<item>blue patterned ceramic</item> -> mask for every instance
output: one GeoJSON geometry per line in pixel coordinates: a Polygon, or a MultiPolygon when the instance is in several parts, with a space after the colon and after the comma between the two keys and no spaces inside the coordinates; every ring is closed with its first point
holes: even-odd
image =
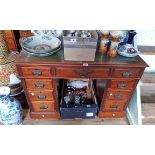
{"type": "Polygon", "coordinates": [[[0,122],[5,125],[21,125],[22,123],[22,108],[20,103],[16,99],[12,98],[9,97],[10,92],[10,88],[8,87],[0,87],[0,122]]]}
{"type": "Polygon", "coordinates": [[[50,38],[52,37],[42,36],[32,36],[28,37],[22,40],[21,42],[21,46],[28,51],[35,53],[41,53],[43,54],[47,52],[50,52],[58,48],[59,46],[60,48],[61,43],[60,39],[54,37],[50,38]]]}
{"type": "Polygon", "coordinates": [[[125,45],[118,46],[117,50],[118,54],[119,54],[125,57],[134,57],[138,55],[138,53],[136,49],[134,48],[132,44],[123,44],[125,45]]]}

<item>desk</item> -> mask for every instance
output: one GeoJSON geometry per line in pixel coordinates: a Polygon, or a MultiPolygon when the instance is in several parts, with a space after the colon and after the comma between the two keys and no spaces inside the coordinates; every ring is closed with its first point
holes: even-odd
{"type": "Polygon", "coordinates": [[[126,117],[126,109],[128,105],[134,91],[144,71],[145,67],[149,66],[142,60],[140,56],[132,58],[128,58],[117,55],[114,59],[105,55],[101,55],[97,50],[96,54],[95,61],[90,62],[78,61],[64,61],[63,51],[62,50],[51,56],[45,57],[35,57],[30,55],[23,51],[22,50],[20,54],[16,61],[17,70],[21,78],[26,97],[29,105],[31,118],[46,118],[57,119],[61,118],[59,109],[60,99],[61,83],[61,79],[66,79],[75,78],[79,79],[84,78],[93,79],[96,84],[96,94],[99,106],[98,117],[102,118],[109,117],[119,118],[120,117],[126,117]]]}

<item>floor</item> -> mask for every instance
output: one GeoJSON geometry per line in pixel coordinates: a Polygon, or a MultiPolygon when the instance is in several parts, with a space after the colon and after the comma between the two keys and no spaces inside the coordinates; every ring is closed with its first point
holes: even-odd
{"type": "Polygon", "coordinates": [[[59,120],[43,119],[45,120],[39,119],[32,119],[29,117],[28,110],[24,109],[26,110],[23,110],[23,117],[24,115],[23,121],[23,125],[129,125],[129,123],[127,119],[127,118],[113,118],[109,119],[111,118],[101,119],[97,118],[95,119],[79,120],[59,120]]]}

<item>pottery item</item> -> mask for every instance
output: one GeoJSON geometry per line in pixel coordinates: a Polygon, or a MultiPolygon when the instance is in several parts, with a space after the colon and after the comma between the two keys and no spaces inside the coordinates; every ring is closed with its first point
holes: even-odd
{"type": "Polygon", "coordinates": [[[32,36],[28,37],[20,41],[22,48],[23,48],[28,51],[33,53],[37,53],[41,54],[41,53],[43,54],[47,52],[50,52],[58,48],[59,46],[60,48],[61,43],[60,39],[59,39],[55,37],[54,37],[50,38],[52,37],[40,36],[32,36]]]}
{"type": "Polygon", "coordinates": [[[109,32],[111,31],[107,30],[100,30],[101,34],[104,35],[109,35],[109,32]]]}
{"type": "Polygon", "coordinates": [[[133,43],[134,37],[137,33],[135,31],[131,31],[130,33],[129,31],[129,37],[127,43],[123,44],[121,44],[119,45],[117,50],[118,54],[119,54],[126,57],[134,57],[138,55],[138,51],[135,49],[133,44],[135,43],[133,43]]]}
{"type": "Polygon", "coordinates": [[[112,56],[110,57],[115,57],[117,54],[117,50],[119,42],[118,38],[113,38],[110,44],[110,47],[107,53],[107,55],[112,56]]]}
{"type": "Polygon", "coordinates": [[[88,87],[88,81],[80,80],[68,80],[67,85],[67,86],[71,86],[75,88],[80,89],[78,88],[88,87]]]}
{"type": "Polygon", "coordinates": [[[53,37],[61,38],[63,33],[63,31],[61,30],[33,30],[31,31],[34,35],[38,36],[42,36],[53,37]]]}
{"type": "Polygon", "coordinates": [[[110,49],[107,53],[108,56],[112,57],[116,57],[117,53],[118,52],[114,49],[110,49]]]}
{"type": "Polygon", "coordinates": [[[15,63],[14,63],[16,59],[16,58],[18,55],[19,54],[15,52],[11,52],[10,54],[2,58],[0,58],[0,75],[1,79],[0,82],[0,86],[8,86],[10,84],[14,84],[19,83],[22,81],[18,78],[18,74],[15,63]]]}
{"type": "Polygon", "coordinates": [[[109,41],[108,39],[103,39],[101,38],[99,49],[99,52],[103,54],[107,52],[107,49],[109,41]]]}
{"type": "Polygon", "coordinates": [[[133,31],[133,30],[129,32],[129,36],[127,42],[127,44],[132,44],[134,47],[134,38],[137,33],[135,32],[137,31],[133,31]]]}
{"type": "Polygon", "coordinates": [[[0,122],[5,125],[21,125],[22,123],[22,108],[20,103],[14,98],[10,98],[9,96],[10,92],[10,88],[8,87],[0,87],[0,122]]]}
{"type": "Polygon", "coordinates": [[[3,30],[0,30],[0,58],[2,58],[7,55],[9,54],[9,52],[6,41],[5,37],[4,32],[3,30]]]}
{"type": "Polygon", "coordinates": [[[16,83],[18,84],[11,84],[9,85],[10,91],[10,96],[15,96],[19,95],[23,92],[23,88],[21,83],[16,83]]]}
{"type": "Polygon", "coordinates": [[[62,46],[58,47],[58,48],[53,50],[49,52],[41,53],[32,52],[24,48],[23,47],[23,51],[28,53],[29,54],[33,56],[42,57],[44,57],[52,55],[59,51],[60,51],[61,47],[62,46]]]}
{"type": "Polygon", "coordinates": [[[114,30],[110,31],[110,34],[112,38],[118,38],[119,40],[119,42],[126,42],[128,38],[128,35],[129,31],[127,30],[114,30]]]}
{"type": "Polygon", "coordinates": [[[138,55],[138,51],[134,48],[132,44],[126,44],[119,46],[117,50],[118,54],[122,55],[120,56],[130,57],[134,57],[138,55]]]}

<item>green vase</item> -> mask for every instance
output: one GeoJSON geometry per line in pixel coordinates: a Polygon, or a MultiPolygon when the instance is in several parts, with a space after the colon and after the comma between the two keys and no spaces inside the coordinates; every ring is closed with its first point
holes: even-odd
{"type": "Polygon", "coordinates": [[[6,41],[5,37],[4,32],[3,30],[0,30],[0,58],[2,58],[9,54],[9,52],[6,41]]]}

